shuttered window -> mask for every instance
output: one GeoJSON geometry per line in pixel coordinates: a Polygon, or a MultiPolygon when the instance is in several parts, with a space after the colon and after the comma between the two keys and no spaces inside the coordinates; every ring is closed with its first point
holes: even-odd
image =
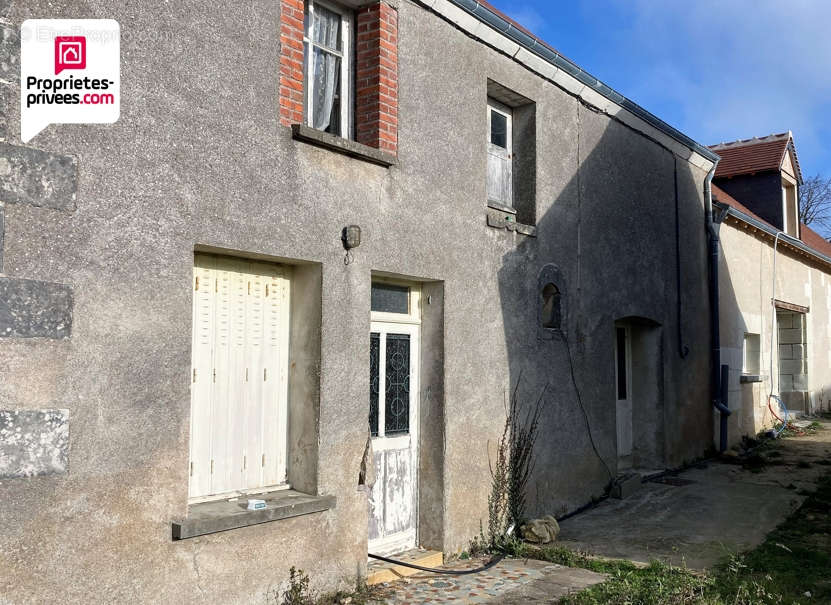
{"type": "Polygon", "coordinates": [[[512,109],[492,99],[488,99],[488,156],[487,193],[489,202],[495,202],[508,207],[513,207],[512,148],[512,109]]]}
{"type": "Polygon", "coordinates": [[[191,499],[283,484],[286,479],[288,346],[289,336],[289,288],[288,269],[279,265],[198,253],[195,257],[193,280],[193,332],[192,355],[190,477],[189,492],[191,499]]]}

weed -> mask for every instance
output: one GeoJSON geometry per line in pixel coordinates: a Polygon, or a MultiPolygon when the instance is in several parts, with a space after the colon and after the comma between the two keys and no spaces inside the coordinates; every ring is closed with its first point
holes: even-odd
{"type": "Polygon", "coordinates": [[[354,591],[338,591],[321,595],[316,595],[309,589],[310,578],[302,569],[290,568],[289,587],[281,594],[276,590],[266,593],[266,601],[268,605],[327,605],[337,605],[348,602],[352,605],[367,605],[380,602],[380,590],[376,587],[368,586],[363,579],[359,579],[354,591]]]}
{"type": "Polygon", "coordinates": [[[506,406],[506,418],[502,434],[497,444],[495,461],[489,464],[491,475],[491,492],[488,497],[488,526],[486,535],[480,521],[480,533],[471,543],[470,548],[471,554],[482,554],[486,552],[500,552],[508,550],[518,540],[509,534],[509,529],[512,525],[517,528],[525,516],[527,482],[534,466],[534,449],[544,398],[548,385],[544,387],[539,397],[533,405],[529,406],[524,415],[521,411],[522,407],[518,395],[520,377],[506,406]]]}
{"type": "Polygon", "coordinates": [[[312,605],[314,600],[309,591],[309,576],[301,569],[297,569],[292,565],[290,572],[289,586],[283,594],[283,605],[312,605]]]}

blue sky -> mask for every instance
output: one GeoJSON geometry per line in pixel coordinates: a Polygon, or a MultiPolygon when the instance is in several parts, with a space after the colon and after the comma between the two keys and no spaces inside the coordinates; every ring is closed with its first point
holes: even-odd
{"type": "Polygon", "coordinates": [[[817,173],[831,175],[831,0],[792,0],[788,2],[765,0],[523,0],[518,2],[491,0],[492,4],[530,29],[588,72],[701,143],[709,144],[793,130],[804,177],[817,173]]]}

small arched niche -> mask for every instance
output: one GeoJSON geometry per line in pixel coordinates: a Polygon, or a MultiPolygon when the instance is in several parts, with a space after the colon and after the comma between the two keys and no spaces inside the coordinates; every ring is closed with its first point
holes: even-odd
{"type": "Polygon", "coordinates": [[[538,276],[537,290],[538,294],[538,325],[544,339],[551,339],[565,334],[567,323],[565,280],[558,267],[552,264],[547,264],[541,270],[538,276]]]}
{"type": "Polygon", "coordinates": [[[542,298],[541,320],[543,328],[559,330],[561,327],[561,298],[559,289],[553,282],[548,282],[543,286],[541,294],[542,298]]]}

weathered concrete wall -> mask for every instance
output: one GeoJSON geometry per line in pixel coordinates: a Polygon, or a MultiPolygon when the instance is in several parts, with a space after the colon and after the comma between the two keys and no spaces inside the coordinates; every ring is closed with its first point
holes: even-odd
{"type": "MultiPolygon", "coordinates": [[[[153,2],[135,6],[112,2],[60,5],[34,0],[11,10],[14,28],[26,17],[101,16],[122,23],[122,115],[110,126],[63,125],[49,128],[21,150],[17,104],[8,115],[10,158],[20,158],[16,180],[7,181],[5,204],[4,272],[11,278],[63,284],[72,291],[72,332],[68,340],[0,338],[0,409],[68,409],[72,434],[67,475],[3,481],[0,487],[0,600],[25,601],[256,602],[286,579],[291,564],[309,571],[315,585],[331,587],[365,572],[368,501],[356,482],[366,439],[369,380],[370,283],[373,271],[428,281],[442,312],[424,331],[443,346],[421,378],[421,404],[429,391],[443,425],[423,434],[438,449],[422,465],[433,486],[441,521],[428,532],[449,553],[464,547],[487,518],[488,448],[502,431],[504,394],[522,375],[521,394],[528,400],[549,385],[530,511],[558,513],[584,503],[609,481],[603,466],[592,453],[562,339],[540,337],[538,272],[550,262],[560,267],[566,329],[580,396],[601,454],[614,472],[614,320],[641,317],[662,326],[664,455],[668,466],[698,455],[707,447],[712,429],[707,392],[707,317],[702,172],[609,116],[599,113],[409,1],[399,3],[399,166],[387,169],[294,141],[278,120],[279,17],[276,2],[256,1],[229,11],[222,5],[153,2]],[[313,491],[337,496],[337,509],[174,543],[169,523],[186,514],[189,423],[191,272],[195,246],[318,264],[320,278],[319,379],[317,422],[313,491]],[[485,103],[488,77],[536,102],[537,239],[485,226],[485,103]],[[47,174],[40,152],[73,159],[62,205],[27,186],[31,174],[47,174]],[[678,354],[674,177],[677,173],[681,247],[681,338],[691,351],[683,361],[678,354]],[[345,224],[361,224],[364,240],[346,266],[339,234],[345,224]]],[[[304,291],[315,291],[311,273],[304,291]]]]}
{"type": "Polygon", "coordinates": [[[771,352],[772,313],[771,298],[809,308],[806,318],[807,347],[801,353],[807,357],[807,389],[811,407],[829,409],[831,402],[831,275],[829,270],[803,256],[797,256],[780,244],[777,251],[775,293],[773,289],[773,238],[753,234],[731,219],[721,226],[720,303],[722,362],[730,365],[729,405],[737,410],[730,418],[730,439],[733,443],[745,434],[753,434],[772,425],[774,420],[767,407],[773,358],[774,392],[791,391],[788,385],[782,385],[778,374],[780,357],[776,342],[771,352]],[[763,380],[759,383],[741,383],[744,333],[760,334],[760,373],[763,380]]]}

